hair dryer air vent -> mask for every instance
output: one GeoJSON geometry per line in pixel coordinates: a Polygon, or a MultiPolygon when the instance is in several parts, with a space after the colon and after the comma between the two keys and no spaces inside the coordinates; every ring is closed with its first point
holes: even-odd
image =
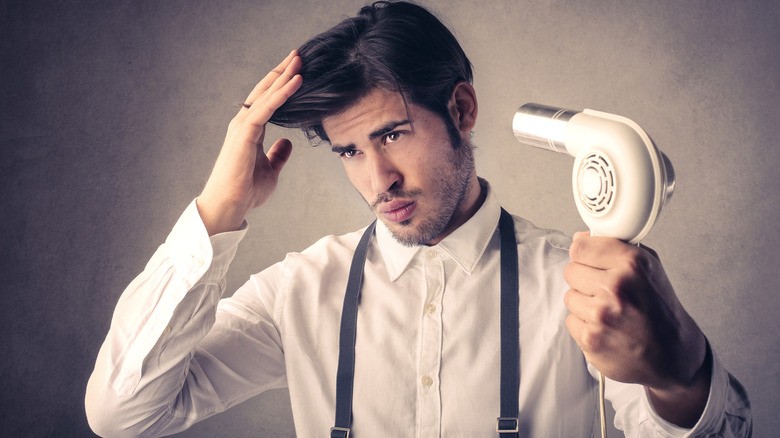
{"type": "Polygon", "coordinates": [[[589,213],[595,216],[600,216],[608,213],[614,202],[616,189],[615,174],[612,165],[606,156],[596,151],[588,153],[582,160],[577,171],[577,188],[576,192],[579,197],[579,201],[589,213]]]}

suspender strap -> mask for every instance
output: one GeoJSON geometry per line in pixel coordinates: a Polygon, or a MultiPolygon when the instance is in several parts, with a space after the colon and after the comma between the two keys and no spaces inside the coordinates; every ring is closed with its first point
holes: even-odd
{"type": "MultiPolygon", "coordinates": [[[[500,416],[497,420],[497,431],[501,438],[517,438],[519,429],[519,408],[518,404],[519,382],[519,315],[518,256],[514,228],[514,222],[510,214],[502,208],[499,223],[500,243],[500,263],[501,311],[500,316],[501,336],[500,416]]],[[[339,355],[336,385],[336,402],[335,425],[330,431],[330,438],[349,438],[351,421],[355,359],[356,324],[361,284],[368,245],[376,225],[376,220],[365,230],[356,249],[351,264],[342,312],[339,345],[339,355]]]]}
{"type": "Polygon", "coordinates": [[[517,438],[519,429],[519,407],[518,403],[519,383],[519,291],[517,247],[512,216],[502,208],[499,223],[500,241],[500,286],[501,290],[500,305],[501,354],[500,375],[500,416],[497,420],[497,431],[501,438],[517,438]]]}
{"type": "Polygon", "coordinates": [[[354,254],[351,264],[342,312],[339,345],[339,355],[336,385],[336,402],[335,425],[330,432],[330,438],[349,438],[352,408],[355,355],[356,327],[358,304],[368,244],[376,226],[375,220],[365,231],[360,240],[354,254]]]}

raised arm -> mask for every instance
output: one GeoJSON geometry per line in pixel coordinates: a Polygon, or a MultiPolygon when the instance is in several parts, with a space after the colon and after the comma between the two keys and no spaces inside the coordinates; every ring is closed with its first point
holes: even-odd
{"type": "MultiPolygon", "coordinates": [[[[85,405],[88,419],[94,431],[104,436],[156,436],[177,431],[224,408],[227,397],[225,388],[235,397],[231,382],[247,383],[244,375],[232,369],[220,354],[196,348],[214,326],[217,304],[224,291],[226,271],[244,232],[224,233],[240,229],[247,211],[264,203],[274,191],[278,176],[291,151],[289,140],[279,140],[265,153],[263,149],[265,126],[274,111],[301,86],[300,59],[295,50],[256,86],[247,99],[249,106],[241,109],[230,124],[225,141],[211,175],[200,197],[187,208],[164,243],[155,253],[144,269],[123,292],[116,307],[109,332],[101,348],[86,390],[85,405]]],[[[264,351],[270,363],[283,363],[273,328],[268,323],[255,343],[255,351],[264,351]]],[[[254,390],[261,390],[267,383],[257,379],[254,390]]],[[[267,369],[269,376],[277,372],[267,369]]]]}

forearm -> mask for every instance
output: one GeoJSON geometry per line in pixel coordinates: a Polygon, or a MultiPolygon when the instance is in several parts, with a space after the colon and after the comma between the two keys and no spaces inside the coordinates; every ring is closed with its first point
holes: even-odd
{"type": "Polygon", "coordinates": [[[165,244],[160,247],[142,272],[124,291],[117,305],[108,335],[97,357],[95,369],[89,381],[86,396],[86,408],[90,423],[97,432],[107,435],[140,435],[154,432],[160,425],[172,419],[166,412],[176,405],[189,371],[190,360],[197,345],[214,323],[216,305],[223,292],[224,276],[234,251],[212,251],[211,243],[192,203],[174,228],[165,244]]]}

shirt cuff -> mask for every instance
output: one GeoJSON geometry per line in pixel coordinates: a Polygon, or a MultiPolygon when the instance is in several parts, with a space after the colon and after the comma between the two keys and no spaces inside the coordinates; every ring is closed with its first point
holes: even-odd
{"type": "Polygon", "coordinates": [[[193,200],[184,211],[168,236],[165,243],[169,248],[172,260],[177,270],[205,282],[211,282],[218,281],[224,277],[237,250],[238,245],[246,234],[248,226],[245,220],[239,230],[209,236],[205,226],[199,214],[195,200],[193,200]]]}
{"type": "Polygon", "coordinates": [[[708,398],[705,408],[698,422],[690,429],[681,428],[663,419],[654,409],[649,399],[648,389],[644,391],[643,401],[652,421],[669,437],[694,437],[717,433],[723,420],[729,382],[727,373],[711,349],[708,341],[707,346],[708,351],[707,360],[711,360],[711,380],[708,398]]]}

